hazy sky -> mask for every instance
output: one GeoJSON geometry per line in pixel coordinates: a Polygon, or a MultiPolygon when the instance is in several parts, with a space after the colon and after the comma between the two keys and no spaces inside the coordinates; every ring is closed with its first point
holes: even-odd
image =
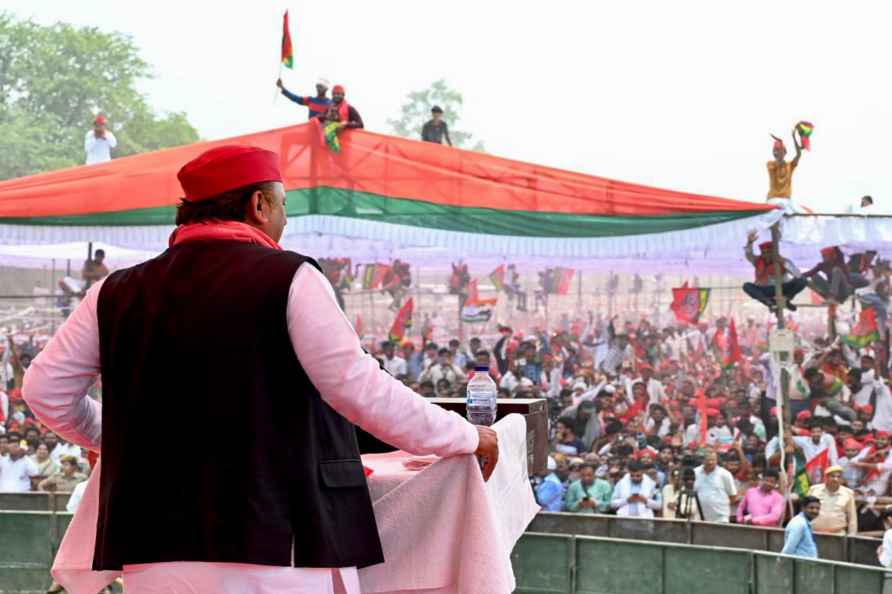
{"type": "Polygon", "coordinates": [[[0,0],[0,8],[45,24],[58,20],[131,34],[157,76],[142,86],[157,110],[185,110],[204,138],[213,139],[305,121],[306,110],[280,97],[273,103],[283,10],[290,9],[296,54],[294,71],[285,71],[285,83],[295,91],[310,92],[317,75],[343,83],[370,130],[388,132],[387,119],[396,115],[405,94],[442,77],[465,95],[464,113],[459,127],[473,132],[493,154],[629,181],[761,202],[767,190],[765,163],[771,155],[770,131],[788,138],[794,123],[802,118],[814,122],[813,153],[806,153],[794,181],[794,198],[814,208],[837,213],[869,192],[883,210],[892,210],[892,180],[888,145],[892,139],[892,79],[890,75],[892,2],[703,1],[543,2],[476,0],[295,2],[263,0],[239,2],[60,0],[0,0]]]}

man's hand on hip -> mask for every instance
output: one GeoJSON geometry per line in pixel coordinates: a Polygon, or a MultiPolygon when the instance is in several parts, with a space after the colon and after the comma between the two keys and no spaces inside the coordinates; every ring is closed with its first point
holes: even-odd
{"type": "Polygon", "coordinates": [[[497,463],[499,454],[498,439],[497,433],[489,427],[481,426],[474,426],[477,430],[479,438],[479,443],[475,453],[480,459],[482,463],[482,467],[483,477],[485,481],[489,479],[497,463]]]}

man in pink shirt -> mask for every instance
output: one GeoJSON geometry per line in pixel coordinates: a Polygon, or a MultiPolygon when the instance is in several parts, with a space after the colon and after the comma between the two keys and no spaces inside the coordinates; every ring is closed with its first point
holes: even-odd
{"type": "Polygon", "coordinates": [[[777,490],[779,472],[773,468],[768,468],[763,472],[759,486],[748,489],[737,510],[737,523],[742,524],[747,524],[759,526],[779,526],[784,512],[784,498],[777,490]]]}
{"type": "Polygon", "coordinates": [[[122,570],[129,594],[213,592],[217,594],[359,594],[358,569],[384,560],[357,442],[356,424],[383,441],[411,453],[445,456],[476,453],[484,459],[483,476],[488,479],[499,456],[496,433],[428,403],[380,368],[377,361],[363,351],[356,333],[337,303],[333,289],[315,261],[278,246],[286,224],[286,198],[277,154],[253,146],[222,146],[207,151],[185,165],[177,175],[185,195],[177,209],[177,226],[166,252],[143,264],[116,272],[92,286],[82,302],[32,364],[25,378],[24,397],[40,420],[67,441],[102,453],[93,570],[122,570]],[[234,424],[244,427],[251,440],[232,450],[200,449],[190,465],[168,466],[164,480],[174,488],[159,491],[153,477],[139,470],[148,458],[175,459],[181,452],[177,442],[157,439],[157,394],[165,390],[185,418],[196,419],[194,438],[208,444],[234,424]],[[102,404],[84,394],[101,372],[103,387],[102,404]]]}

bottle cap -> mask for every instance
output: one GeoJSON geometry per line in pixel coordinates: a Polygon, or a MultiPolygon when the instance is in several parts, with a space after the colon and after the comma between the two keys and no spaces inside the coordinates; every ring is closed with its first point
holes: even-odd
{"type": "Polygon", "coordinates": [[[474,369],[476,373],[477,372],[487,372],[489,371],[489,367],[485,365],[475,365],[474,369]]]}

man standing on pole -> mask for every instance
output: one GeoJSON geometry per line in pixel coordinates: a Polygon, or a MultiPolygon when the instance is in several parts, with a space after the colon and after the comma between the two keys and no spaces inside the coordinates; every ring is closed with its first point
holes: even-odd
{"type": "Polygon", "coordinates": [[[428,403],[389,375],[364,350],[315,260],[278,247],[286,223],[285,196],[277,154],[251,146],[223,146],[207,151],[182,167],[178,176],[184,191],[169,249],[153,260],[116,272],[95,285],[28,370],[23,395],[41,421],[67,440],[102,453],[94,570],[122,570],[129,592],[297,593],[359,592],[357,569],[384,561],[353,424],[408,452],[443,456],[476,453],[484,459],[483,476],[488,479],[498,458],[497,434],[428,403]],[[190,465],[168,465],[164,481],[172,488],[159,490],[154,476],[141,471],[145,459],[175,459],[182,454],[180,443],[158,438],[157,396],[168,393],[183,417],[197,420],[191,437],[209,444],[236,425],[246,437],[233,448],[201,448],[190,465]],[[102,404],[83,395],[101,371],[103,383],[102,404]]]}

